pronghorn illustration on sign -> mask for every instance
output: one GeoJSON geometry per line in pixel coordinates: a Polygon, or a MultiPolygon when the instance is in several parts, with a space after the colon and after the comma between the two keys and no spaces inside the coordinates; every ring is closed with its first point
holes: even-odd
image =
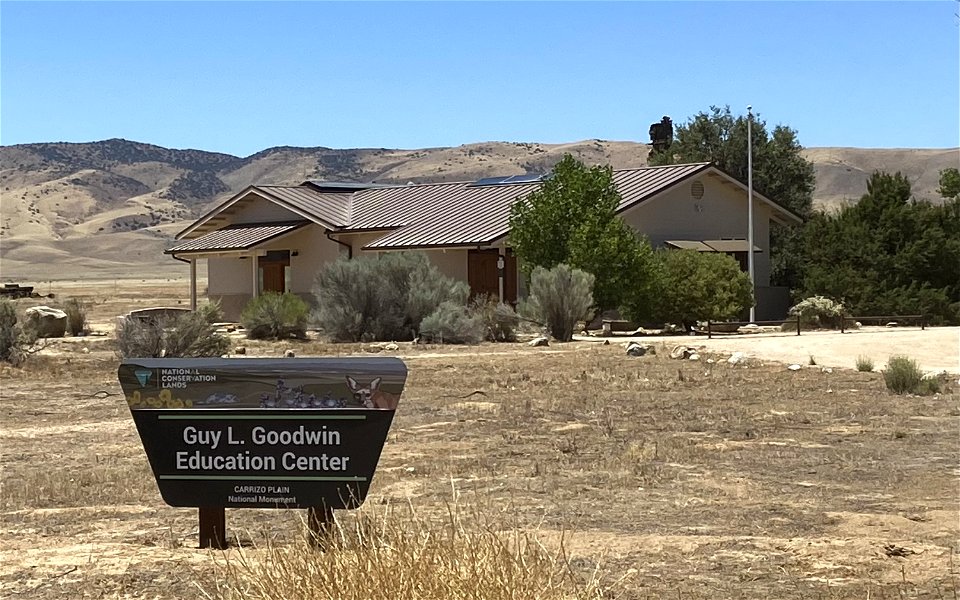
{"type": "Polygon", "coordinates": [[[382,378],[378,377],[372,380],[368,386],[361,386],[354,378],[347,376],[346,378],[348,386],[355,399],[369,409],[375,408],[379,409],[394,410],[397,408],[398,400],[398,395],[392,394],[384,391],[379,388],[382,378]]]}

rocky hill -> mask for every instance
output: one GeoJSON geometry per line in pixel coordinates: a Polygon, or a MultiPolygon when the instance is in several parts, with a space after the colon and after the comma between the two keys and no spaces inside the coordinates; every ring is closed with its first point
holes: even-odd
{"type": "MultiPolygon", "coordinates": [[[[179,266],[162,255],[162,250],[176,232],[197,215],[250,184],[295,184],[307,179],[392,182],[473,180],[483,177],[547,171],[568,151],[587,163],[608,163],[617,168],[645,166],[650,146],[642,143],[593,140],[564,144],[485,142],[456,147],[412,150],[382,149],[348,149],[275,147],[244,158],[197,150],[178,150],[118,139],[89,143],[40,143],[0,147],[0,257],[4,279],[60,275],[64,264],[114,277],[128,273],[130,264],[143,264],[165,270],[179,266]]],[[[866,179],[874,169],[904,172],[913,181],[916,197],[934,199],[939,170],[960,163],[960,150],[813,148],[805,151],[817,170],[816,204],[827,208],[858,197],[864,192],[866,179]]]]}

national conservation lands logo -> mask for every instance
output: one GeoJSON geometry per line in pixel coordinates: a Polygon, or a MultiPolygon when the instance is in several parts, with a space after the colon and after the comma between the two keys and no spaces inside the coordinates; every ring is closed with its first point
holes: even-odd
{"type": "Polygon", "coordinates": [[[357,507],[365,499],[408,373],[402,361],[394,358],[332,358],[328,359],[128,359],[119,366],[119,379],[164,501],[175,507],[252,507],[297,508],[323,506],[329,509],[357,507]]]}

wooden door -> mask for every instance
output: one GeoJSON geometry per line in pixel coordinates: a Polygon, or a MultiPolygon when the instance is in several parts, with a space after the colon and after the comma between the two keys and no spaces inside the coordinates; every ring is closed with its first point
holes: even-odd
{"type": "Polygon", "coordinates": [[[290,260],[289,251],[272,251],[258,258],[258,265],[260,272],[260,288],[261,292],[274,292],[282,294],[286,292],[286,278],[287,270],[290,266],[290,260]]]}
{"type": "MultiPolygon", "coordinates": [[[[471,289],[471,298],[480,294],[485,294],[492,298],[499,298],[499,275],[497,265],[499,254],[497,249],[468,250],[468,283],[471,289]]],[[[504,301],[511,304],[515,304],[517,299],[517,272],[516,257],[509,252],[505,257],[504,280],[504,301]]]]}

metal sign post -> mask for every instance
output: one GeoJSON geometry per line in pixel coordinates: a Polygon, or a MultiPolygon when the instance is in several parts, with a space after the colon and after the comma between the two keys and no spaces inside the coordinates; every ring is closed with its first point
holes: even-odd
{"type": "Polygon", "coordinates": [[[407,369],[397,358],[334,358],[326,359],[127,359],[119,367],[118,376],[164,502],[172,506],[199,508],[200,547],[226,547],[225,508],[307,508],[312,538],[317,538],[330,528],[334,510],[360,507],[367,494],[406,379],[407,369]]]}

